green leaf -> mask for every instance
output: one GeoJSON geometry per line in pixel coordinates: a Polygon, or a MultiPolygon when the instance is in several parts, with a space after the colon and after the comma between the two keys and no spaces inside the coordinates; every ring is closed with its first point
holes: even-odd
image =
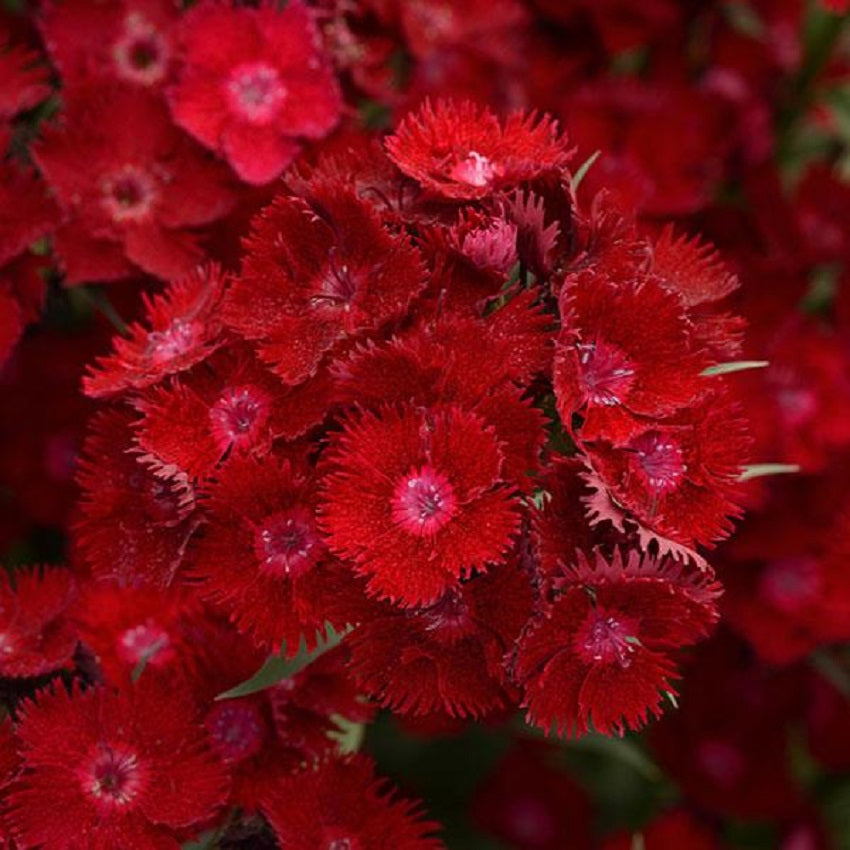
{"type": "Polygon", "coordinates": [[[809,659],[810,664],[846,698],[850,700],[850,671],[844,666],[831,654],[823,649],[812,653],[809,659]]]}
{"type": "Polygon", "coordinates": [[[299,672],[323,654],[338,645],[341,641],[353,628],[349,627],[338,633],[329,623],[325,623],[324,637],[321,632],[317,633],[317,642],[314,649],[307,651],[305,638],[302,636],[298,650],[294,655],[287,657],[285,651],[278,655],[270,655],[261,667],[253,676],[232,688],[217,695],[216,700],[232,699],[249,695],[265,689],[291,677],[299,672]]]}
{"type": "Polygon", "coordinates": [[[182,844],[182,850],[211,850],[216,846],[219,835],[219,830],[211,830],[201,835],[195,840],[182,844]]]}
{"type": "Polygon", "coordinates": [[[769,361],[754,361],[734,361],[716,364],[708,367],[699,374],[702,376],[713,376],[727,374],[747,370],[769,367],[769,361]]]}
{"type": "Polygon", "coordinates": [[[662,780],[663,776],[660,770],[644,751],[633,741],[627,738],[610,737],[595,733],[571,741],[566,745],[570,749],[592,751],[602,756],[629,766],[636,772],[651,782],[656,782],[662,780]]]}
{"type": "Polygon", "coordinates": [[[167,645],[168,641],[168,637],[163,637],[158,640],[143,653],[138,662],[131,673],[131,680],[134,684],[139,680],[151,658],[161,649],[167,645]]]}
{"type": "Polygon", "coordinates": [[[746,2],[726,2],[723,7],[725,15],[732,28],[742,34],[757,40],[764,40],[766,32],[765,23],[756,11],[746,2]]]}
{"type": "Polygon", "coordinates": [[[799,465],[792,464],[772,463],[763,463],[744,466],[739,476],[738,480],[742,482],[761,477],[770,476],[780,474],[791,474],[798,473],[800,469],[799,465]]]}
{"type": "Polygon", "coordinates": [[[571,188],[573,192],[576,192],[588,172],[600,155],[601,151],[597,150],[580,166],[571,179],[571,188]]]}

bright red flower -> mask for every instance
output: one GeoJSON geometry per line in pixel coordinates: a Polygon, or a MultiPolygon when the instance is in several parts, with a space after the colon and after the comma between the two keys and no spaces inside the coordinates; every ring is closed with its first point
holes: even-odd
{"type": "Polygon", "coordinates": [[[702,563],[702,559],[692,551],[697,544],[708,546],[732,533],[732,518],[740,517],[743,491],[739,478],[747,456],[748,440],[744,423],[727,397],[716,391],[713,395],[697,405],[663,421],[648,422],[624,442],[617,444],[600,441],[584,446],[592,472],[587,480],[597,492],[587,503],[592,525],[609,519],[617,530],[625,530],[624,521],[635,524],[644,550],[655,539],[662,552],[678,553],[702,563]]]}
{"type": "MultiPolygon", "coordinates": [[[[46,64],[41,62],[41,57],[35,52],[22,45],[14,44],[6,33],[0,31],[0,123],[34,107],[50,94],[50,71],[46,64]]],[[[4,153],[3,146],[0,146],[0,156],[4,153]]]]}
{"type": "Polygon", "coordinates": [[[263,0],[258,8],[232,7],[209,0],[203,0],[184,16],[181,30],[184,58],[183,68],[168,94],[175,121],[205,145],[223,156],[246,183],[263,184],[273,180],[298,155],[300,138],[319,139],[327,135],[340,118],[341,100],[339,88],[329,63],[322,52],[312,10],[300,0],[292,0],[283,8],[272,0],[263,0]]]}
{"type": "Polygon", "coordinates": [[[382,409],[378,415],[367,413],[350,421],[329,449],[322,490],[321,522],[331,550],[354,564],[357,572],[368,577],[368,592],[409,605],[432,603],[472,572],[485,570],[489,564],[502,562],[519,522],[516,502],[501,480],[503,455],[495,434],[480,417],[455,405],[419,409],[408,406],[382,409]]]}
{"type": "Polygon", "coordinates": [[[19,569],[10,576],[5,570],[0,571],[0,677],[15,678],[40,676],[70,665],[77,643],[77,634],[67,614],[76,592],[73,576],[69,570],[54,568],[40,571],[36,569],[19,569]]]}
{"type": "Polygon", "coordinates": [[[98,358],[83,382],[85,394],[97,398],[132,388],[138,389],[153,385],[169,375],[186,370],[203,360],[223,343],[220,311],[226,278],[219,267],[212,265],[200,269],[173,283],[160,295],[144,296],[146,327],[137,322],[129,327],[126,336],[115,336],[113,340],[114,354],[98,358]]]}
{"type": "Polygon", "coordinates": [[[353,674],[370,695],[395,712],[419,715],[442,712],[454,717],[478,717],[511,704],[503,663],[504,656],[510,650],[531,613],[531,588],[528,578],[514,565],[505,565],[448,591],[433,604],[412,610],[401,610],[382,602],[368,612],[346,642],[351,648],[353,674]]]}
{"type": "Polygon", "coordinates": [[[103,411],[93,420],[78,469],[78,482],[82,491],[80,517],[76,525],[75,545],[96,578],[111,579],[128,586],[149,585],[163,587],[170,584],[183,561],[189,538],[197,528],[199,519],[195,513],[195,493],[185,473],[164,469],[129,451],[132,447],[130,415],[122,410],[103,411]]]}
{"type": "Polygon", "coordinates": [[[709,388],[708,382],[698,374],[708,363],[691,350],[689,335],[690,326],[679,299],[651,279],[621,284],[589,270],[573,277],[561,293],[562,325],[555,362],[554,385],[559,413],[566,428],[573,430],[575,415],[581,415],[583,419],[579,432],[581,440],[607,439],[616,442],[623,440],[649,420],[662,418],[691,405],[709,388]]]}
{"type": "Polygon", "coordinates": [[[34,158],[62,207],[65,218],[53,241],[70,285],[92,280],[114,280],[130,275],[138,269],[166,280],[189,272],[202,258],[197,229],[223,216],[234,203],[227,170],[172,125],[165,107],[153,94],[127,87],[94,85],[77,89],[69,97],[60,123],[47,129],[32,149],[34,158]]]}
{"type": "Polygon", "coordinates": [[[287,386],[259,364],[248,349],[233,347],[216,353],[204,362],[167,385],[151,388],[134,401],[134,406],[145,415],[137,425],[138,445],[164,463],[175,465],[192,476],[201,477],[209,474],[221,459],[230,454],[265,456],[277,438],[295,439],[325,418],[329,405],[330,381],[325,373],[296,387],[287,386]]]}
{"type": "Polygon", "coordinates": [[[330,556],[316,523],[314,484],[288,462],[269,457],[261,461],[249,456],[234,455],[220,468],[203,501],[209,521],[192,557],[192,571],[202,596],[224,611],[241,631],[250,635],[258,644],[280,647],[283,642],[288,653],[294,655],[303,633],[309,642],[330,615],[329,595],[339,593],[338,583],[351,581],[330,556]]]}
{"type": "Polygon", "coordinates": [[[349,190],[319,186],[307,200],[281,195],[254,220],[253,232],[245,244],[247,252],[242,275],[230,289],[224,309],[225,321],[246,339],[258,341],[259,354],[286,383],[297,384],[315,373],[323,356],[336,344],[374,330],[403,316],[413,298],[425,287],[425,273],[420,255],[408,239],[385,228],[375,210],[349,190]]]}
{"type": "Polygon", "coordinates": [[[559,135],[557,123],[547,116],[540,117],[534,114],[514,113],[502,124],[493,112],[468,102],[457,103],[440,101],[434,107],[427,101],[417,113],[410,114],[399,123],[394,134],[387,138],[386,147],[390,157],[403,172],[416,180],[429,192],[439,196],[461,200],[481,199],[502,189],[559,169],[567,164],[572,154],[565,136],[559,135]]]}
{"type": "Polygon", "coordinates": [[[718,617],[715,601],[720,587],[704,574],[688,573],[670,560],[655,561],[630,552],[625,562],[617,549],[610,564],[598,554],[593,564],[580,555],[557,585],[562,592],[520,639],[514,665],[514,676],[523,688],[528,721],[547,732],[554,729],[560,736],[583,735],[592,729],[603,734],[619,734],[646,724],[649,714],[660,715],[665,692],[675,693],[670,681],[676,674],[670,651],[693,643],[705,636],[718,617]]]}
{"type": "Polygon", "coordinates": [[[87,0],[51,0],[42,11],[40,26],[47,48],[67,87],[73,88],[93,79],[121,82],[152,89],[160,88],[167,80],[176,57],[175,28],[180,17],[177,3],[172,0],[121,0],[109,3],[92,3],[87,0]]]}
{"type": "Polygon", "coordinates": [[[143,677],[135,687],[118,693],[101,688],[69,694],[60,687],[40,694],[35,701],[25,704],[16,732],[21,742],[23,771],[10,795],[10,819],[15,836],[26,846],[46,846],[57,850],[135,848],[139,850],[180,850],[179,831],[207,819],[226,798],[227,782],[223,768],[215,757],[188,701],[178,692],[157,683],[157,679],[143,677]]]}
{"type": "Polygon", "coordinates": [[[314,850],[318,847],[339,848],[347,847],[374,850],[389,848],[396,850],[440,850],[444,845],[432,836],[439,825],[423,819],[417,803],[395,797],[384,781],[375,778],[371,761],[364,755],[342,760],[330,760],[316,768],[279,780],[264,795],[262,809],[281,845],[290,850],[314,850]]]}

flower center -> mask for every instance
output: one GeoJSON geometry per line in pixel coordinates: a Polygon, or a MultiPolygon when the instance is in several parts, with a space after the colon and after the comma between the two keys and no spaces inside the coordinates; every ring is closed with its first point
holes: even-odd
{"type": "Polygon", "coordinates": [[[256,387],[247,385],[227,389],[211,409],[209,414],[214,437],[221,448],[225,449],[234,444],[240,447],[251,447],[257,443],[268,420],[271,406],[271,400],[267,393],[256,387]]]}
{"type": "Polygon", "coordinates": [[[818,566],[815,559],[806,557],[792,557],[769,563],[760,576],[758,590],[759,594],[777,609],[786,613],[794,613],[816,598],[821,590],[818,566]]]}
{"type": "Polygon", "coordinates": [[[593,404],[611,406],[621,404],[628,393],[634,381],[635,371],[629,359],[622,350],[611,344],[598,340],[594,343],[578,345],[578,350],[581,367],[581,382],[587,397],[593,404]]]}
{"type": "Polygon", "coordinates": [[[155,180],[151,175],[135,166],[128,164],[105,178],[101,184],[102,202],[108,214],[114,222],[142,222],[149,219],[158,196],[158,190],[155,180]]]}
{"type": "Polygon", "coordinates": [[[676,488],[687,469],[681,449],[674,439],[655,430],[640,435],[631,442],[631,448],[635,452],[639,466],[645,475],[650,488],[659,492],[669,491],[676,488]]]}
{"type": "Polygon", "coordinates": [[[266,725],[257,707],[249,701],[228,701],[214,706],[206,717],[205,724],[211,734],[213,743],[226,760],[233,762],[241,761],[259,752],[262,747],[266,732],[266,725]]]}
{"type": "Polygon", "coordinates": [[[556,839],[557,832],[556,821],[548,807],[540,800],[524,796],[509,800],[507,811],[507,819],[512,831],[511,837],[518,841],[532,847],[547,846],[556,839]]]}
{"type": "Polygon", "coordinates": [[[701,742],[697,748],[696,757],[698,764],[702,769],[714,782],[727,787],[734,785],[741,777],[745,767],[743,758],[738,749],[728,742],[720,740],[710,740],[701,742]]]}
{"type": "Polygon", "coordinates": [[[193,348],[199,336],[199,327],[196,323],[177,318],[165,330],[151,332],[148,336],[146,354],[153,364],[160,364],[165,363],[182,355],[193,348]]]}
{"type": "Polygon", "coordinates": [[[576,634],[576,649],[581,658],[587,663],[600,662],[607,665],[616,664],[622,669],[626,669],[632,664],[632,656],[637,645],[635,634],[637,624],[629,619],[607,615],[597,610],[592,610],[576,634]]]}
{"type": "Polygon", "coordinates": [[[304,507],[297,506],[273,515],[266,519],[256,531],[254,549],[261,566],[273,575],[294,579],[304,575],[317,563],[322,552],[322,545],[316,530],[312,513],[304,507]]]}
{"type": "Polygon", "coordinates": [[[485,226],[474,230],[464,236],[461,248],[463,254],[478,268],[491,269],[507,275],[517,261],[517,241],[518,229],[515,224],[500,219],[485,226]]]}
{"type": "Polygon", "coordinates": [[[250,123],[261,125],[270,123],[277,115],[287,95],[287,90],[281,80],[279,72],[269,64],[261,62],[248,62],[239,65],[233,70],[226,84],[226,90],[231,110],[237,115],[250,123]]]}
{"type": "Polygon", "coordinates": [[[83,783],[85,790],[93,796],[101,803],[113,807],[124,806],[136,797],[142,786],[143,775],[135,754],[119,746],[115,747],[104,746],[83,773],[83,783]]]}
{"type": "Polygon", "coordinates": [[[332,248],[328,257],[328,262],[318,278],[315,287],[315,293],[310,299],[310,305],[345,311],[350,311],[352,303],[361,285],[362,275],[351,269],[347,263],[340,262],[332,248]]]}
{"type": "Polygon", "coordinates": [[[150,618],[146,622],[128,629],[119,636],[118,643],[118,653],[126,661],[134,665],[145,659],[148,663],[156,665],[165,661],[172,655],[170,638],[167,632],[150,618]]]}
{"type": "Polygon", "coordinates": [[[346,834],[346,829],[331,825],[322,828],[318,845],[321,850],[362,850],[362,845],[361,841],[346,834]]]}
{"type": "Polygon", "coordinates": [[[419,535],[433,535],[453,518],[456,507],[456,498],[449,480],[442,474],[429,466],[424,466],[417,470],[413,470],[398,483],[392,500],[391,511],[393,520],[407,531],[419,535]]]}
{"type": "Polygon", "coordinates": [[[141,85],[150,86],[162,80],[166,74],[168,55],[165,39],[155,26],[138,13],[134,12],[127,15],[124,24],[124,32],[112,47],[112,55],[118,77],[141,85]]]}
{"type": "Polygon", "coordinates": [[[497,175],[497,169],[489,158],[474,150],[468,152],[466,156],[455,163],[449,174],[452,179],[476,187],[484,187],[489,185],[497,175]]]}

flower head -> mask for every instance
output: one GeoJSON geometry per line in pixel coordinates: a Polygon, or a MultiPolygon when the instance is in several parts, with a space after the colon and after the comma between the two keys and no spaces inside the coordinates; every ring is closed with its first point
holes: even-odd
{"type": "Polygon", "coordinates": [[[292,0],[283,8],[270,0],[263,0],[257,8],[231,7],[209,0],[204,0],[184,16],[181,30],[184,64],[168,94],[174,120],[203,144],[223,156],[243,180],[256,185],[271,182],[296,156],[301,138],[318,139],[326,135],[338,121],[341,105],[339,88],[327,57],[323,54],[311,9],[300,0],[292,0]]]}

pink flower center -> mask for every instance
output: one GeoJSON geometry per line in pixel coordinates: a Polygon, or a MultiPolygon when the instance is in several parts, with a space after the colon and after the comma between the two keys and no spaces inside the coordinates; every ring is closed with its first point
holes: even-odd
{"type": "Polygon", "coordinates": [[[149,663],[155,665],[162,664],[172,655],[170,638],[167,632],[151,619],[126,630],[118,637],[118,654],[129,663],[135,665],[144,659],[149,663]]]}
{"type": "Polygon", "coordinates": [[[322,850],[363,850],[363,844],[356,838],[350,837],[345,829],[333,826],[326,826],[322,828],[318,847],[322,850]]]}
{"type": "Polygon", "coordinates": [[[492,269],[506,275],[517,262],[517,238],[518,230],[516,225],[499,219],[484,227],[475,229],[464,236],[461,251],[477,268],[492,269]]]}
{"type": "Polygon", "coordinates": [[[507,805],[506,819],[511,831],[511,838],[520,843],[533,847],[541,847],[548,846],[556,837],[557,832],[556,821],[548,807],[540,800],[525,796],[521,796],[509,801],[507,805]]]}
{"type": "Polygon", "coordinates": [[[424,466],[417,470],[413,470],[398,483],[392,500],[391,509],[393,521],[409,532],[418,535],[433,535],[454,517],[456,509],[456,498],[449,480],[442,474],[429,466],[424,466]]]}
{"type": "Polygon", "coordinates": [[[150,86],[161,81],[165,77],[168,60],[168,53],[165,40],[157,28],[138,13],[133,12],[127,15],[124,24],[124,32],[112,47],[112,55],[117,74],[121,78],[141,85],[150,86]]]}
{"type": "Polygon", "coordinates": [[[332,248],[328,257],[328,263],[319,276],[314,289],[315,293],[310,299],[310,306],[321,307],[348,312],[363,282],[363,275],[353,269],[345,262],[340,262],[332,248]]]}
{"type": "Polygon", "coordinates": [[[640,435],[631,442],[631,448],[635,453],[639,467],[646,477],[649,487],[659,493],[675,489],[687,470],[681,449],[676,441],[669,436],[656,431],[651,431],[640,435]]]}
{"type": "Polygon", "coordinates": [[[238,762],[255,755],[262,747],[266,733],[266,725],[256,705],[247,701],[228,701],[216,704],[207,715],[205,724],[211,734],[213,744],[227,761],[238,762]]]}
{"type": "Polygon", "coordinates": [[[457,161],[448,174],[453,180],[476,187],[484,187],[489,185],[498,174],[497,168],[490,159],[476,151],[470,151],[465,157],[457,161]]]}
{"type": "Polygon", "coordinates": [[[150,219],[159,194],[157,184],[152,175],[135,166],[128,164],[104,178],[101,183],[102,202],[107,213],[114,222],[119,223],[129,222],[134,223],[143,222],[150,219]]]}
{"type": "Polygon", "coordinates": [[[210,411],[210,418],[213,434],[219,446],[224,449],[232,445],[242,448],[250,448],[259,442],[269,418],[271,406],[271,399],[267,393],[255,386],[245,385],[226,389],[210,411]]]}
{"type": "Polygon", "coordinates": [[[259,125],[268,124],[274,120],[287,96],[287,90],[280,77],[278,70],[265,62],[248,62],[239,65],[233,70],[226,84],[226,89],[231,112],[250,123],[259,125]]]}
{"type": "Polygon", "coordinates": [[[580,657],[588,664],[600,663],[608,665],[615,664],[625,670],[632,664],[632,657],[638,643],[635,636],[637,624],[629,618],[615,617],[594,609],[589,614],[577,632],[575,640],[576,649],[580,657]]]}
{"type": "Polygon", "coordinates": [[[745,768],[744,760],[739,750],[730,743],[720,740],[708,740],[700,743],[696,750],[696,760],[703,772],[715,782],[726,787],[735,785],[741,777],[745,768]]]}
{"type": "Polygon", "coordinates": [[[631,362],[624,352],[615,345],[598,340],[594,343],[578,345],[579,360],[581,365],[581,375],[580,379],[587,397],[593,404],[611,406],[622,404],[634,381],[635,371],[631,362]]]}
{"type": "Polygon", "coordinates": [[[103,746],[83,772],[82,779],[85,790],[96,798],[98,802],[111,808],[125,806],[135,798],[142,788],[144,776],[134,753],[119,745],[115,747],[103,746]]]}
{"type": "Polygon", "coordinates": [[[177,318],[165,330],[151,332],[148,336],[146,355],[153,364],[162,364],[181,356],[193,348],[196,344],[200,335],[200,326],[196,323],[177,318]]]}
{"type": "Polygon", "coordinates": [[[817,598],[820,591],[820,579],[817,560],[807,557],[792,557],[769,563],[760,576],[758,586],[759,595],[778,610],[789,614],[798,611],[817,598]]]}
{"type": "Polygon", "coordinates": [[[262,567],[273,575],[294,579],[304,575],[317,563],[322,552],[322,545],[316,529],[312,512],[301,506],[297,506],[268,517],[256,530],[254,547],[256,555],[262,567]]]}

